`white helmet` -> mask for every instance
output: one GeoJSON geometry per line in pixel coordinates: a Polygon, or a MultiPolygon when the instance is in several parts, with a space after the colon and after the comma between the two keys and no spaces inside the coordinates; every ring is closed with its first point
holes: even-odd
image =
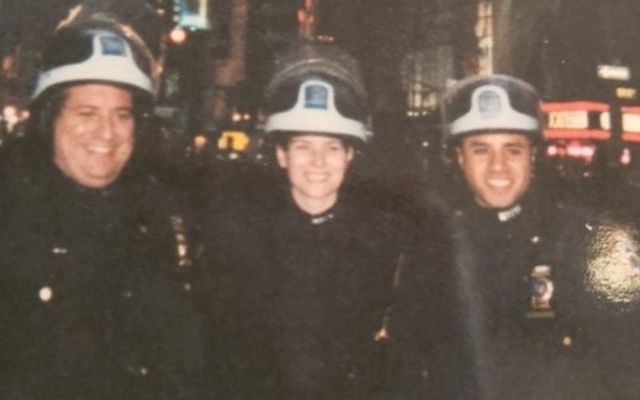
{"type": "Polygon", "coordinates": [[[366,143],[372,135],[368,127],[369,116],[366,103],[366,95],[361,80],[358,66],[355,60],[337,48],[318,44],[306,44],[278,58],[276,62],[276,72],[267,88],[265,132],[270,135],[278,132],[315,133],[323,133],[354,138],[366,143]]]}
{"type": "Polygon", "coordinates": [[[309,78],[299,84],[295,103],[292,108],[268,115],[264,128],[267,133],[276,131],[299,132],[313,132],[339,135],[352,136],[364,142],[368,141],[371,134],[364,122],[356,117],[350,117],[341,113],[338,109],[336,97],[341,95],[336,90],[335,85],[319,78],[309,78]]]}
{"type": "Polygon", "coordinates": [[[155,92],[154,78],[156,71],[155,61],[146,45],[133,30],[125,26],[101,24],[83,24],[76,26],[66,26],[56,31],[43,56],[43,65],[31,100],[34,101],[49,89],[61,84],[76,82],[104,82],[124,85],[139,89],[153,96],[155,92]]]}
{"type": "Polygon", "coordinates": [[[474,134],[484,134],[493,132],[508,133],[519,133],[524,134],[534,142],[542,141],[542,125],[540,115],[540,100],[536,90],[532,86],[521,80],[505,75],[482,75],[464,79],[450,88],[445,95],[442,102],[443,119],[445,130],[444,134],[445,144],[449,144],[462,138],[474,134]]]}

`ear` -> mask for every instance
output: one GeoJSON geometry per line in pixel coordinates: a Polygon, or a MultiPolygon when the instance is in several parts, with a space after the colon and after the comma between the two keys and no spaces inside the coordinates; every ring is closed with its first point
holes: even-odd
{"type": "Polygon", "coordinates": [[[354,155],[354,151],[353,147],[349,146],[347,149],[347,159],[349,163],[353,160],[354,155]]]}
{"type": "Polygon", "coordinates": [[[277,146],[276,147],[276,155],[278,163],[281,168],[285,169],[288,167],[288,163],[286,151],[279,145],[277,146]]]}
{"type": "Polygon", "coordinates": [[[460,147],[459,146],[455,148],[456,153],[457,161],[460,167],[463,167],[464,163],[464,159],[462,151],[460,147]]]}
{"type": "Polygon", "coordinates": [[[537,155],[538,147],[532,147],[531,150],[531,160],[532,164],[535,164],[536,159],[537,155]]]}
{"type": "Polygon", "coordinates": [[[536,147],[532,147],[530,157],[531,157],[530,168],[531,176],[534,177],[536,172],[536,161],[538,148],[536,147]]]}

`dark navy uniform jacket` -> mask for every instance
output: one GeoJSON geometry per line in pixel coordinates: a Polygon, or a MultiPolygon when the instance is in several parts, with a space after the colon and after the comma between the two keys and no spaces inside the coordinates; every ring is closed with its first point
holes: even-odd
{"type": "MultiPolygon", "coordinates": [[[[608,399],[609,389],[603,378],[590,324],[591,311],[586,302],[584,279],[586,268],[586,238],[591,228],[586,214],[579,209],[530,193],[508,210],[488,210],[479,207],[469,198],[467,203],[454,203],[448,213],[454,253],[452,276],[454,282],[449,307],[451,320],[445,319],[444,326],[449,326],[449,336],[444,331],[441,349],[447,349],[436,368],[439,375],[436,385],[446,384],[446,390],[441,398],[480,399],[565,399],[569,398],[608,399]],[[545,296],[549,294],[548,307],[533,307],[532,297],[539,299],[545,296]],[[535,266],[544,266],[544,278],[533,277],[535,266]]],[[[429,332],[429,321],[418,318],[413,325],[414,337],[420,338],[420,332],[429,332]]]]}
{"type": "Polygon", "coordinates": [[[231,399],[275,398],[280,399],[355,399],[372,398],[383,393],[386,371],[384,345],[375,340],[376,333],[383,327],[393,295],[394,274],[411,238],[408,220],[395,214],[383,211],[370,203],[342,193],[336,205],[321,215],[311,216],[301,211],[290,197],[288,188],[274,183],[247,199],[226,199],[225,205],[213,204],[206,217],[201,219],[204,224],[205,264],[208,285],[203,292],[209,315],[211,338],[207,359],[211,361],[209,372],[220,398],[231,399]]]}
{"type": "Polygon", "coordinates": [[[0,337],[1,369],[0,397],[10,399],[107,399],[124,398],[135,399],[190,398],[201,366],[199,344],[200,328],[188,291],[190,283],[186,273],[179,272],[175,233],[169,219],[174,211],[169,193],[150,177],[124,175],[118,182],[103,190],[82,189],[65,176],[47,159],[30,147],[17,143],[3,152],[0,209],[0,287],[2,330],[0,337]]]}

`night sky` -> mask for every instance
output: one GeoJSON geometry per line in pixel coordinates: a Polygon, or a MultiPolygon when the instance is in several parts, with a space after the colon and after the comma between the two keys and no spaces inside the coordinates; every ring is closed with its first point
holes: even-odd
{"type": "Polygon", "coordinates": [[[40,51],[49,36],[58,24],[68,16],[71,9],[81,2],[87,10],[113,12],[120,16],[123,21],[134,26],[144,38],[158,38],[159,21],[155,24],[149,22],[158,20],[149,18],[150,9],[144,6],[145,0],[0,0],[0,60],[3,55],[14,53],[18,49],[24,64],[18,67],[23,88],[17,91],[23,95],[27,94],[31,91],[30,85],[34,82],[40,51]]]}
{"type": "Polygon", "coordinates": [[[30,46],[35,45],[50,32],[52,31],[59,21],[66,17],[68,11],[73,5],[77,4],[77,0],[0,0],[0,50],[3,50],[19,42],[30,46]]]}

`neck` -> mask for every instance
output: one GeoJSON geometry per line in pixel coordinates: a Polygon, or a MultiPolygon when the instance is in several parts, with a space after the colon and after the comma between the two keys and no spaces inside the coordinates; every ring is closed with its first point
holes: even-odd
{"type": "Polygon", "coordinates": [[[321,214],[325,212],[335,205],[337,201],[337,194],[332,196],[325,197],[320,199],[304,197],[299,194],[295,192],[292,192],[292,196],[295,203],[301,210],[308,214],[313,216],[321,214]]]}

